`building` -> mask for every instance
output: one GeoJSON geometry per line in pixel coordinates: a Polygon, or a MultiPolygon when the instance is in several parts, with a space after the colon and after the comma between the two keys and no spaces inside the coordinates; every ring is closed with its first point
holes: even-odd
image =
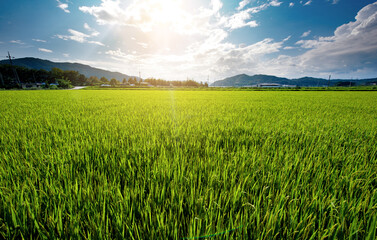
{"type": "Polygon", "coordinates": [[[274,83],[259,83],[261,84],[254,85],[251,87],[264,88],[294,88],[298,86],[296,85],[286,85],[274,83]]]}
{"type": "Polygon", "coordinates": [[[21,83],[22,90],[23,89],[30,89],[32,88],[37,89],[41,89],[45,87],[46,85],[46,83],[21,83]]]}

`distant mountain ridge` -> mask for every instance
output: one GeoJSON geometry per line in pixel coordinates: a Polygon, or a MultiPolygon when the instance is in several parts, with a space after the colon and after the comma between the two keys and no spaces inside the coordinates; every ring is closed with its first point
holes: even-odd
{"type": "MultiPolygon", "coordinates": [[[[49,71],[53,68],[58,68],[64,70],[70,70],[77,71],[82,74],[89,78],[91,76],[95,76],[99,78],[105,77],[109,80],[113,78],[117,79],[117,80],[121,81],[125,78],[128,80],[131,76],[117,72],[113,72],[92,67],[91,66],[78,63],[60,62],[54,62],[37,58],[28,57],[26,58],[21,58],[12,60],[13,64],[19,66],[38,70],[43,69],[49,71]]],[[[0,60],[0,64],[9,64],[9,60],[0,60]]]]}
{"type": "Polygon", "coordinates": [[[361,85],[366,84],[372,82],[377,82],[377,78],[357,80],[345,79],[333,79],[329,81],[325,79],[309,77],[305,77],[296,79],[291,79],[273,76],[267,75],[255,75],[251,76],[244,74],[233,76],[222,80],[216,81],[209,86],[214,87],[248,87],[253,86],[264,83],[274,84],[289,85],[294,85],[302,87],[315,87],[319,86],[319,87],[328,85],[333,86],[338,83],[343,82],[351,82],[357,85],[361,85]]]}

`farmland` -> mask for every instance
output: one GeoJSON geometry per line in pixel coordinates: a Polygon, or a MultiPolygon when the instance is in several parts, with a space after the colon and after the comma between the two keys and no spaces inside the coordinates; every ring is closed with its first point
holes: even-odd
{"type": "Polygon", "coordinates": [[[28,238],[139,239],[193,239],[200,236],[211,236],[215,239],[324,239],[374,239],[377,233],[377,92],[293,92],[130,90],[81,90],[77,91],[0,91],[0,238],[28,238]]]}

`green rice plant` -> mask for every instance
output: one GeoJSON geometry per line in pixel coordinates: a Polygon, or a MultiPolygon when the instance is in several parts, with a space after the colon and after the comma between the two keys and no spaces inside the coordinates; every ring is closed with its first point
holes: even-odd
{"type": "Polygon", "coordinates": [[[376,92],[236,91],[112,90],[88,90],[84,91],[1,91],[0,97],[0,238],[10,239],[27,238],[53,239],[60,238],[102,239],[229,239],[374,239],[377,231],[377,113],[376,92]]]}

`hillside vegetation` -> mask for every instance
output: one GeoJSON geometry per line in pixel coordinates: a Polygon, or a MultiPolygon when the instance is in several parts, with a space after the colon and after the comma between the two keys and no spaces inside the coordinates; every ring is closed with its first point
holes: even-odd
{"type": "Polygon", "coordinates": [[[236,87],[255,86],[261,84],[268,83],[292,86],[307,87],[340,86],[346,87],[364,85],[368,85],[377,83],[377,78],[367,79],[360,79],[356,80],[350,79],[331,79],[330,81],[327,79],[308,77],[304,77],[295,79],[291,79],[273,76],[267,75],[256,75],[250,76],[245,74],[242,74],[230,77],[229,77],[222,80],[218,80],[211,84],[212,87],[236,87]]]}

